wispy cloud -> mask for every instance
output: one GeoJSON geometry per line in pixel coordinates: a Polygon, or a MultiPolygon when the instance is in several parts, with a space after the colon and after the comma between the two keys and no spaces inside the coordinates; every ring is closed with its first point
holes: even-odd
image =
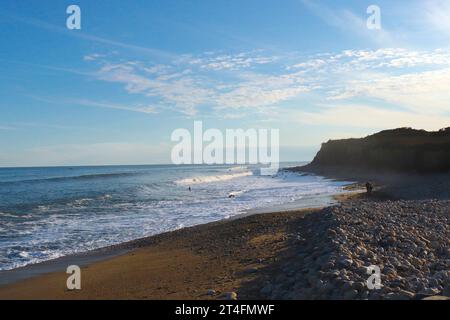
{"type": "MultiPolygon", "coordinates": [[[[201,69],[218,71],[221,70],[232,70],[232,71],[257,65],[269,64],[277,60],[279,58],[276,56],[270,56],[256,55],[252,52],[243,52],[236,54],[221,54],[217,55],[207,54],[201,57],[185,56],[185,60],[190,64],[200,66],[201,69]]],[[[181,58],[180,61],[184,61],[181,58]]]]}
{"type": "Polygon", "coordinates": [[[96,76],[101,80],[124,84],[127,92],[134,94],[142,94],[150,98],[158,99],[158,105],[163,105],[188,115],[195,115],[202,106],[208,106],[216,110],[227,108],[254,108],[266,106],[286,100],[308,90],[299,78],[294,75],[281,74],[269,76],[255,71],[252,67],[273,63],[277,58],[250,57],[247,53],[243,54],[205,58],[186,57],[176,60],[173,64],[148,66],[143,63],[135,62],[102,64],[96,76]],[[217,61],[221,61],[222,65],[214,65],[217,61]],[[224,80],[220,77],[225,76],[229,80],[224,80]]]}
{"type": "Polygon", "coordinates": [[[335,104],[322,108],[316,112],[292,111],[289,115],[289,121],[293,121],[298,123],[312,125],[339,126],[349,128],[363,128],[380,129],[404,127],[411,127],[432,130],[437,130],[445,127],[450,124],[450,116],[427,115],[405,111],[390,110],[367,105],[344,104],[340,105],[335,104]]]}
{"type": "Polygon", "coordinates": [[[450,110],[450,68],[433,71],[417,72],[400,75],[376,77],[365,81],[349,81],[343,89],[336,95],[332,98],[338,100],[343,100],[355,97],[368,97],[380,99],[385,101],[422,114],[436,114],[443,113],[450,110]]]}
{"type": "Polygon", "coordinates": [[[53,98],[33,96],[30,95],[31,98],[39,101],[54,104],[61,104],[72,105],[97,108],[112,109],[143,113],[148,114],[153,114],[158,112],[156,108],[152,106],[146,106],[141,104],[132,106],[128,105],[123,105],[115,103],[111,103],[102,101],[95,101],[87,99],[71,98],[53,98]]]}
{"type": "Polygon", "coordinates": [[[157,64],[149,65],[139,61],[119,62],[91,61],[97,65],[96,77],[100,80],[122,84],[128,93],[144,95],[157,106],[178,111],[191,116],[196,115],[199,110],[207,108],[211,111],[217,111],[224,117],[230,117],[229,110],[240,109],[242,113],[246,109],[260,110],[276,106],[285,101],[294,100],[300,101],[306,93],[316,93],[325,101],[351,101],[356,98],[375,99],[423,114],[439,114],[449,109],[450,93],[449,86],[450,52],[444,49],[428,50],[411,50],[400,48],[384,48],[375,50],[346,50],[334,53],[322,53],[307,57],[265,57],[259,53],[246,53],[225,55],[209,53],[207,57],[185,56],[167,64],[157,64]],[[223,64],[210,66],[220,60],[223,64]]]}
{"type": "Polygon", "coordinates": [[[65,125],[51,123],[35,122],[14,122],[8,125],[10,126],[10,127],[15,129],[32,128],[39,128],[60,129],[64,129],[62,130],[71,129],[81,129],[85,130],[93,128],[77,126],[65,125]]]}
{"type": "Polygon", "coordinates": [[[29,17],[21,17],[11,13],[2,11],[0,14],[4,19],[11,19],[15,21],[29,25],[52,32],[64,34],[68,36],[91,42],[102,44],[125,49],[132,50],[137,52],[146,54],[163,59],[172,59],[175,57],[172,53],[158,49],[146,47],[114,40],[86,33],[80,29],[76,32],[71,32],[66,28],[48,23],[44,21],[29,17]]]}
{"type": "Polygon", "coordinates": [[[152,68],[147,68],[135,63],[126,63],[124,64],[108,64],[101,67],[97,74],[98,79],[110,82],[123,83],[127,92],[134,94],[143,94],[149,98],[158,97],[160,105],[166,105],[172,108],[177,109],[186,114],[191,115],[196,114],[196,107],[208,102],[212,93],[211,89],[204,87],[207,82],[200,78],[191,76],[186,70],[179,72],[169,73],[165,71],[151,71],[152,75],[145,74],[152,68]]]}
{"type": "Polygon", "coordinates": [[[317,72],[321,71],[325,72],[340,72],[370,70],[380,70],[390,72],[386,69],[395,69],[419,67],[441,67],[450,65],[450,51],[442,49],[428,50],[413,50],[401,48],[384,48],[373,50],[347,50],[337,53],[325,53],[289,67],[289,69],[296,69],[317,72]]]}
{"type": "Polygon", "coordinates": [[[301,0],[301,2],[308,11],[317,17],[323,22],[330,26],[348,34],[355,35],[372,42],[375,44],[383,46],[391,46],[395,44],[399,45],[399,39],[394,39],[393,34],[383,26],[381,30],[371,30],[367,28],[367,21],[368,15],[363,15],[367,12],[364,11],[360,14],[356,14],[349,9],[337,8],[331,8],[322,2],[310,0],[301,0]]]}
{"type": "Polygon", "coordinates": [[[441,32],[447,35],[450,35],[450,2],[447,0],[429,0],[422,3],[419,9],[425,17],[428,24],[431,28],[438,32],[441,32]]]}
{"type": "Polygon", "coordinates": [[[26,66],[33,68],[54,71],[71,74],[83,76],[92,77],[93,73],[86,71],[78,69],[65,67],[48,65],[32,63],[22,61],[18,61],[9,59],[0,59],[0,61],[1,61],[8,64],[14,64],[26,66]]]}
{"type": "Polygon", "coordinates": [[[157,113],[156,107],[140,105],[134,106],[130,106],[104,102],[100,102],[84,99],[70,99],[65,101],[69,104],[71,104],[84,106],[91,107],[122,110],[143,113],[148,114],[152,114],[157,113]]]}
{"type": "Polygon", "coordinates": [[[93,54],[86,55],[82,58],[86,61],[90,61],[99,60],[97,59],[102,58],[106,56],[105,54],[91,53],[93,54]]]}

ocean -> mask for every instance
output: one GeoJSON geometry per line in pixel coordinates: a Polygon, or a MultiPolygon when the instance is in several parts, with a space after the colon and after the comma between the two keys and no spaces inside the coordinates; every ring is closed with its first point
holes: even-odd
{"type": "MultiPolygon", "coordinates": [[[[338,182],[312,175],[303,175],[281,171],[275,176],[260,176],[258,166],[229,166],[225,165],[203,166],[148,165],[144,166],[100,166],[78,167],[14,168],[0,168],[0,270],[7,270],[71,254],[78,253],[185,227],[220,220],[247,213],[299,207],[309,207],[327,205],[333,202],[331,195],[341,192],[346,182],[338,182]]],[[[282,163],[282,167],[294,166],[300,163],[282,163]]]]}

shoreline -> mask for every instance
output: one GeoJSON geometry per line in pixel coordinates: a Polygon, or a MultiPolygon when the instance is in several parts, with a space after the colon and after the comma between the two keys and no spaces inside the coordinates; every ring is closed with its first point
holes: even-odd
{"type": "Polygon", "coordinates": [[[239,299],[432,299],[436,296],[450,296],[450,271],[445,262],[449,253],[448,241],[450,237],[449,218],[449,175],[441,175],[438,180],[435,176],[394,178],[395,182],[379,179],[371,196],[361,192],[361,180],[346,187],[344,193],[334,195],[339,204],[320,208],[237,215],[228,219],[184,228],[102,249],[105,258],[94,262],[87,261],[82,268],[82,290],[68,291],[65,286],[68,276],[63,269],[6,285],[0,285],[0,299],[184,299],[188,300],[223,299],[235,293],[239,299]],[[382,273],[383,285],[380,290],[370,290],[366,287],[367,269],[370,265],[379,265],[382,273]],[[118,255],[106,256],[118,249],[124,250],[118,255]],[[428,194],[439,195],[443,200],[436,199],[428,194]]]}
{"type": "MultiPolygon", "coordinates": [[[[271,214],[320,209],[337,204],[343,195],[351,194],[344,185],[342,193],[312,197],[315,203],[308,202],[308,205],[302,205],[304,198],[287,204],[281,204],[269,207],[258,208],[254,208],[222,220],[213,221],[169,231],[123,242],[95,249],[63,256],[56,258],[35,263],[8,270],[0,270],[0,290],[2,286],[14,284],[19,281],[25,280],[60,271],[64,268],[70,265],[76,265],[83,267],[112,258],[120,256],[141,247],[143,242],[151,241],[151,238],[156,238],[159,236],[169,235],[180,230],[198,227],[206,226],[210,224],[224,223],[254,215],[267,214],[271,214]]],[[[352,181],[348,186],[355,185],[352,181]]]]}
{"type": "Polygon", "coordinates": [[[450,172],[422,174],[418,173],[407,173],[383,171],[363,170],[344,168],[337,166],[315,166],[309,165],[288,168],[287,171],[311,175],[317,175],[329,179],[337,181],[355,181],[349,185],[364,189],[365,182],[371,182],[374,186],[374,190],[377,191],[377,195],[386,199],[422,200],[431,199],[446,199],[450,198],[450,172]]]}
{"type": "MultiPolygon", "coordinates": [[[[206,299],[218,297],[207,295],[208,285],[203,292],[190,288],[193,281],[181,280],[191,276],[204,278],[204,273],[198,274],[199,264],[203,266],[211,264],[205,276],[209,277],[214,276],[223,277],[226,282],[221,284],[228,289],[214,289],[218,293],[235,290],[253,274],[252,266],[262,267],[276,247],[280,250],[287,238],[280,232],[266,234],[268,222],[272,225],[271,231],[279,231],[284,228],[286,220],[295,220],[303,216],[321,209],[304,209],[285,212],[259,213],[236,216],[232,218],[184,228],[88,252],[87,254],[68,256],[3,272],[12,274],[18,271],[29,272],[36,268],[44,268],[47,272],[34,273],[28,278],[16,277],[14,282],[0,285],[0,300],[9,299],[170,299],[206,299]],[[82,291],[68,291],[65,287],[67,276],[65,270],[68,264],[80,264],[82,272],[82,279],[87,278],[95,287],[114,282],[119,277],[142,278],[153,277],[151,293],[142,296],[136,295],[129,295],[128,290],[133,291],[126,280],[126,288],[109,288],[99,293],[95,288],[83,289],[84,280],[82,280],[82,291]],[[259,244],[251,245],[243,256],[233,254],[230,248],[224,249],[223,246],[229,246],[229,237],[221,235],[240,229],[244,233],[252,233],[252,229],[247,228],[256,227],[265,231],[256,230],[256,242],[262,241],[271,246],[261,250],[256,250],[260,255],[268,258],[250,258],[259,244]],[[174,295],[173,289],[156,285],[165,281],[170,281],[173,276],[181,272],[182,276],[176,280],[176,285],[172,288],[182,286],[184,290],[174,295]],[[207,243],[221,242],[215,246],[215,257],[211,258],[211,250],[206,255],[202,254],[205,249],[203,235],[211,241],[207,243]],[[229,270],[224,273],[217,264],[228,263],[241,271],[229,270]],[[150,272],[140,272],[142,267],[152,269],[158,269],[158,273],[150,272]],[[181,266],[181,270],[167,270],[176,265],[181,266]],[[100,270],[106,271],[96,280],[100,270]],[[191,293],[195,296],[185,296],[191,293]]],[[[237,233],[231,244],[242,241],[244,236],[237,233]]]]}

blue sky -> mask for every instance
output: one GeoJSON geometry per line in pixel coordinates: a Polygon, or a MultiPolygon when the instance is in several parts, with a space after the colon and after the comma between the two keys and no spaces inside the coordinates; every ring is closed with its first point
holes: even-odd
{"type": "Polygon", "coordinates": [[[221,1],[217,0],[93,1],[20,1],[4,0],[0,12],[0,151],[0,166],[23,166],[170,163],[171,132],[177,128],[192,129],[194,120],[203,120],[205,128],[280,128],[281,160],[310,160],[323,142],[331,138],[361,137],[380,130],[404,126],[434,130],[450,125],[450,3],[444,0],[416,1],[357,1],[269,0],[221,1]],[[72,4],[80,5],[82,30],[66,29],[66,8],[72,4]],[[380,6],[382,30],[371,30],[366,27],[367,7],[373,4],[380,6]]]}

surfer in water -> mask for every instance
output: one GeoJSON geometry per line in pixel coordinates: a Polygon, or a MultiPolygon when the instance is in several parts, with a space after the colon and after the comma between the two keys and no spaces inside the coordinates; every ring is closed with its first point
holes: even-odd
{"type": "Polygon", "coordinates": [[[191,187],[189,185],[188,190],[191,191],[191,187]]]}

